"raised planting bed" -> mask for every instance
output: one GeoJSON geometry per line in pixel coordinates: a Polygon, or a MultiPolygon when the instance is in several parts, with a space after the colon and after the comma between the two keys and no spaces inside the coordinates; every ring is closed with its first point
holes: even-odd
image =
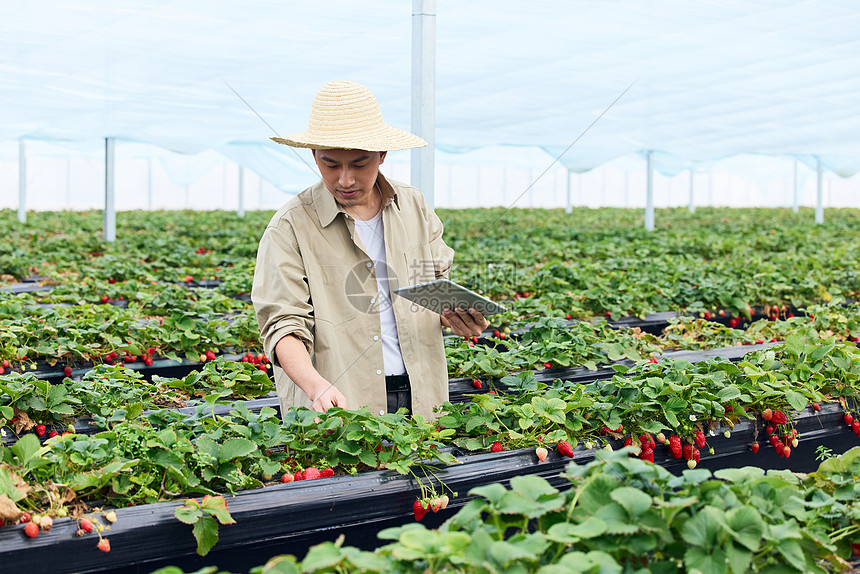
{"type": "MultiPolygon", "coordinates": [[[[189,570],[212,564],[236,572],[245,572],[251,564],[261,564],[270,556],[286,553],[303,556],[312,545],[344,534],[346,544],[369,550],[380,545],[376,535],[381,529],[414,521],[413,503],[423,495],[415,479],[388,470],[266,487],[226,497],[229,511],[236,524],[220,526],[217,546],[205,557],[196,556],[191,527],[178,521],[173,514],[181,503],[165,502],[116,510],[117,521],[103,535],[110,539],[111,550],[108,555],[97,550],[98,535],[76,536],[78,522],[68,519],[55,519],[52,531],[31,540],[22,535],[22,527],[0,528],[0,560],[9,571],[25,571],[42,562],[47,554],[64,556],[61,562],[50,567],[55,572],[149,572],[156,567],[172,564],[189,570]]],[[[815,449],[822,444],[838,455],[859,444],[860,440],[841,422],[842,412],[836,405],[826,405],[820,412],[806,411],[795,419],[800,444],[788,459],[775,456],[772,448],[764,448],[754,456],[748,448],[753,436],[753,424],[737,424],[730,439],[718,434],[708,440],[717,453],[701,457],[699,467],[714,470],[747,466],[812,473],[818,466],[815,449]]],[[[447,510],[427,514],[423,521],[431,527],[450,516],[471,498],[465,495],[473,488],[498,482],[507,485],[514,476],[533,475],[544,477],[556,489],[570,486],[560,473],[571,460],[552,449],[544,463],[539,462],[532,448],[489,454],[468,455],[454,452],[462,464],[441,467],[422,481],[425,487],[433,484],[440,495],[444,491],[452,498],[447,510]]],[[[654,461],[676,475],[687,469],[687,460],[672,458],[667,448],[657,447],[654,461]]],[[[602,449],[588,450],[581,444],[574,449],[574,462],[583,465],[606,454],[602,449]]]]}

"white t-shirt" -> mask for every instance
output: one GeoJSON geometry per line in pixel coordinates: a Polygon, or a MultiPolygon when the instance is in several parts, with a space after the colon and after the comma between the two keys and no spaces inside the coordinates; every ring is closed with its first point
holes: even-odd
{"type": "Polygon", "coordinates": [[[384,227],[382,219],[382,210],[372,219],[365,221],[354,219],[356,231],[366,252],[374,262],[378,292],[378,296],[373,308],[379,311],[385,375],[400,375],[406,373],[405,365],[403,361],[396,327],[395,318],[391,302],[386,260],[384,234],[384,227]]]}

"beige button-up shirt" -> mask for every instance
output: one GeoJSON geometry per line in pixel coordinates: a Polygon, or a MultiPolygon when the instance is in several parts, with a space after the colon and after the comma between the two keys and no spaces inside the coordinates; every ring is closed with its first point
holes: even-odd
{"type": "MultiPolygon", "coordinates": [[[[275,347],[280,338],[292,334],[305,343],[317,371],[344,394],[350,408],[369,406],[374,413],[385,413],[387,405],[380,321],[377,304],[378,291],[374,265],[357,236],[354,223],[321,181],[290,200],[273,216],[260,241],[252,290],[252,298],[266,354],[273,360],[276,384],[282,411],[291,406],[310,406],[310,401],[302,390],[288,378],[277,362],[275,347]]],[[[393,294],[394,289],[448,276],[454,251],[442,241],[443,224],[416,188],[386,178],[380,173],[377,180],[383,199],[382,217],[391,297],[402,356],[411,381],[413,413],[432,418],[432,408],[448,400],[447,369],[439,316],[393,294]]]]}

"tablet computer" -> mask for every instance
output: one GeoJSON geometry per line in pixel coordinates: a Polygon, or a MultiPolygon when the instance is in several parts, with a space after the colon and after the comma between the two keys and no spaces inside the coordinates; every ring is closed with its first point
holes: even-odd
{"type": "Polygon", "coordinates": [[[432,281],[394,290],[394,293],[441,315],[444,309],[459,307],[465,309],[472,308],[486,316],[505,312],[506,308],[491,300],[447,279],[438,279],[432,281]]]}

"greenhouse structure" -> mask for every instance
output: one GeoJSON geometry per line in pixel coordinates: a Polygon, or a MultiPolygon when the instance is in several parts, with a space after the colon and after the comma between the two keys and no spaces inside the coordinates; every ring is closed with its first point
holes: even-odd
{"type": "Polygon", "coordinates": [[[860,572],[860,55],[860,7],[842,0],[535,1],[287,2],[34,0],[0,6],[0,217],[5,235],[0,257],[0,571],[161,574],[379,572],[714,574],[860,572]]]}

